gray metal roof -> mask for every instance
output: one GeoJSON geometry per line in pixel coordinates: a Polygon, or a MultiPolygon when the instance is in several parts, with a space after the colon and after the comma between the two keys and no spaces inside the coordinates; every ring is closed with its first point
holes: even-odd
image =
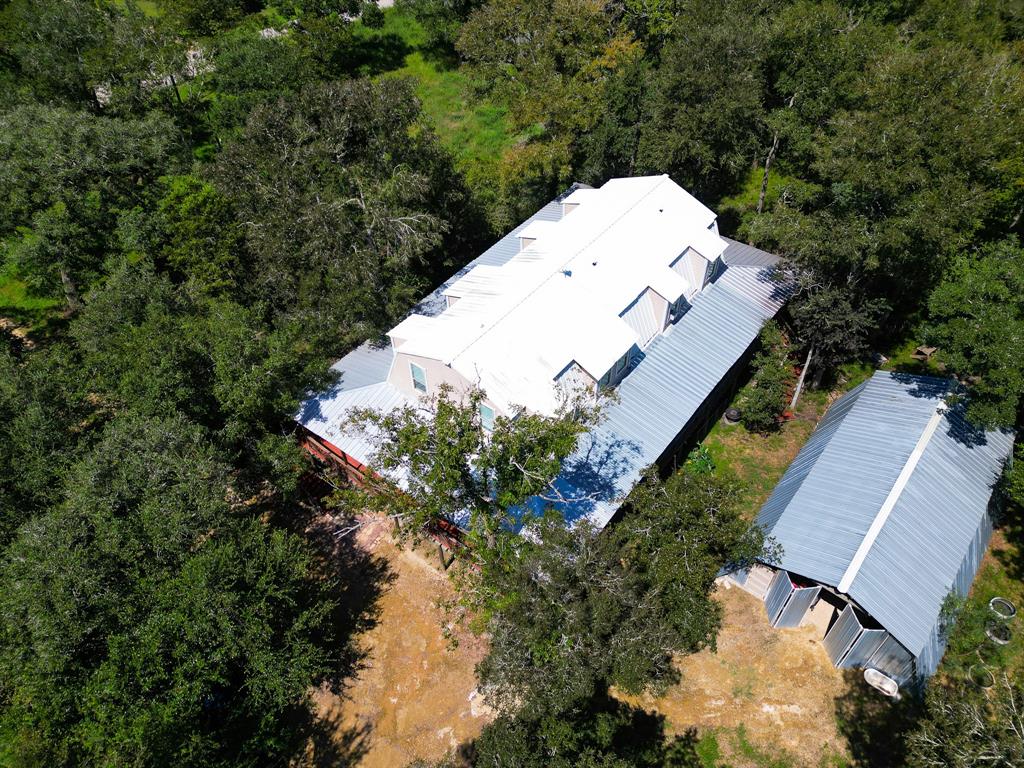
{"type": "Polygon", "coordinates": [[[727,237],[722,238],[729,244],[722,257],[728,266],[739,266],[772,267],[780,263],[780,257],[761,250],[753,246],[745,244],[727,237]]]}
{"type": "MultiPolygon", "coordinates": [[[[582,440],[555,484],[569,502],[557,504],[571,521],[586,516],[601,526],[607,523],[646,468],[658,460],[699,410],[705,400],[756,339],[764,322],[778,312],[788,295],[788,288],[775,280],[773,268],[779,258],[729,239],[722,259],[728,265],[708,287],[694,298],[692,308],[665,334],[653,341],[618,388],[618,401],[607,408],[605,420],[582,440]]],[[[334,364],[341,380],[325,392],[312,396],[300,408],[295,420],[362,463],[368,463],[372,446],[361,436],[343,428],[346,410],[356,407],[395,408],[411,401],[386,381],[393,356],[392,349],[364,344],[334,364]]],[[[444,311],[444,289],[478,264],[501,266],[519,252],[518,233],[534,220],[557,221],[562,217],[561,197],[547,204],[424,299],[413,311],[429,314],[444,311]]],[[[539,508],[551,502],[535,498],[530,506],[539,508]]]]}
{"type": "MultiPolygon", "coordinates": [[[[395,353],[389,343],[383,346],[367,341],[336,362],[331,368],[339,374],[338,380],[324,392],[312,394],[300,407],[295,417],[296,421],[363,464],[368,463],[373,448],[364,437],[342,428],[349,410],[355,408],[375,408],[389,410],[404,404],[413,404],[401,392],[386,382],[395,353]]],[[[475,266],[483,264],[501,266],[519,252],[518,233],[534,220],[557,221],[562,217],[562,206],[558,199],[546,205],[454,275],[421,301],[412,311],[432,315],[442,311],[447,304],[442,291],[475,266]]]]}
{"type": "MultiPolygon", "coordinates": [[[[572,521],[586,516],[598,526],[606,525],[645,470],[663,456],[717,386],[757,338],[763,324],[779,310],[788,296],[788,288],[774,281],[772,269],[763,267],[729,267],[717,280],[694,298],[692,308],[665,334],[654,340],[644,352],[641,360],[617,388],[618,399],[606,407],[603,421],[581,439],[577,450],[566,462],[556,485],[565,501],[554,505],[572,521]]],[[[535,500],[530,506],[536,511],[550,500],[535,500]]]]}
{"type": "Polygon", "coordinates": [[[881,371],[834,403],[762,508],[757,521],[783,546],[782,568],[837,588],[849,568],[853,575],[847,594],[916,656],[927,656],[922,673],[933,671],[941,654],[937,633],[937,621],[943,600],[955,584],[962,592],[970,585],[984,546],[980,532],[988,531],[987,508],[993,487],[1012,448],[1013,435],[1006,431],[980,431],[969,426],[959,406],[944,412],[933,435],[927,439],[927,427],[950,390],[950,382],[942,379],[881,371]],[[891,509],[887,517],[879,516],[885,504],[891,509]]]}

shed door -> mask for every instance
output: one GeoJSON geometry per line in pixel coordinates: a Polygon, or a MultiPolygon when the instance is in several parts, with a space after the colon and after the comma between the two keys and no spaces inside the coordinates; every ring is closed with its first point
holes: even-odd
{"type": "Polygon", "coordinates": [[[843,660],[847,652],[859,636],[863,628],[856,616],[852,607],[848,604],[826,635],[823,641],[826,650],[834,665],[839,666],[843,660]]]}
{"type": "Polygon", "coordinates": [[[886,638],[888,633],[883,629],[864,629],[851,646],[840,666],[845,668],[852,667],[863,667],[867,665],[872,656],[886,638]]]}
{"type": "Polygon", "coordinates": [[[792,592],[788,601],[777,618],[774,627],[798,627],[802,621],[807,611],[818,596],[821,589],[820,585],[815,587],[799,588],[792,592]]]}
{"type": "Polygon", "coordinates": [[[765,596],[765,605],[770,623],[774,625],[787,602],[794,589],[788,572],[780,569],[776,572],[765,596]]]}

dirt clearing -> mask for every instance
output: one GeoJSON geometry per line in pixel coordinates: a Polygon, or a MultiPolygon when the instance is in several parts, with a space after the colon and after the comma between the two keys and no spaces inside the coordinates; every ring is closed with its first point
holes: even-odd
{"type": "MultiPolygon", "coordinates": [[[[695,726],[700,733],[738,732],[761,753],[792,758],[794,765],[819,766],[828,757],[846,755],[846,740],[838,733],[835,716],[836,701],[847,690],[843,675],[833,667],[811,626],[795,629],[774,629],[769,625],[762,602],[741,589],[718,587],[715,597],[725,605],[724,624],[718,639],[718,653],[706,651],[680,659],[681,682],[662,697],[643,696],[631,701],[664,714],[675,734],[695,726]]],[[[733,749],[729,739],[721,737],[723,751],[729,752],[729,764],[738,766],[762,764],[745,758],[741,751],[733,749]]]]}
{"type": "Polygon", "coordinates": [[[352,733],[360,733],[361,768],[401,767],[416,759],[437,760],[463,742],[476,737],[489,717],[476,692],[474,668],[485,652],[485,643],[466,631],[457,631],[459,647],[451,652],[442,630],[445,616],[437,601],[453,597],[452,587],[434,557],[398,547],[389,535],[390,526],[385,521],[374,521],[356,533],[359,545],[388,562],[393,578],[378,602],[377,624],[359,639],[366,656],[361,670],[347,682],[342,697],[322,689],[315,696],[320,716],[338,726],[339,739],[350,739],[352,733]]]}

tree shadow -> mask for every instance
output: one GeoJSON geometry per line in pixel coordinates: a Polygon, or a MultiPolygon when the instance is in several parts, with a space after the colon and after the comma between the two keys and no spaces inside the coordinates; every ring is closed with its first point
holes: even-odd
{"type": "Polygon", "coordinates": [[[705,764],[698,751],[699,738],[695,727],[672,737],[666,731],[666,718],[662,715],[621,701],[605,693],[598,693],[569,709],[533,718],[503,715],[485,727],[479,738],[460,746],[448,765],[463,767],[493,765],[506,761],[510,764],[538,764],[541,759],[568,765],[574,760],[589,758],[588,764],[620,764],[644,768],[703,768],[705,764]]]}
{"type": "Polygon", "coordinates": [[[368,753],[369,745],[370,725],[365,723],[354,727],[345,727],[339,711],[312,719],[307,732],[308,740],[306,753],[292,764],[297,768],[332,768],[355,765],[368,753]]]}
{"type": "Polygon", "coordinates": [[[997,524],[1009,547],[993,547],[991,551],[994,557],[1004,569],[1008,577],[1016,581],[1024,581],[1024,508],[1009,500],[998,516],[997,524]]]}
{"type": "MultiPolygon", "coordinates": [[[[326,629],[314,639],[323,648],[328,649],[332,664],[319,682],[324,690],[336,696],[343,696],[348,683],[367,663],[367,651],[360,641],[362,635],[377,625],[380,617],[380,599],[394,581],[395,575],[386,559],[369,551],[359,544],[353,533],[343,534],[351,520],[340,520],[326,511],[321,502],[333,490],[330,485],[310,474],[304,478],[295,502],[280,516],[282,525],[303,538],[308,543],[313,559],[313,571],[333,601],[326,629]]],[[[365,751],[370,730],[369,724],[355,728],[343,726],[338,711],[318,712],[311,709],[299,729],[307,735],[307,764],[311,766],[343,765],[354,764],[365,751]]]]}
{"type": "Polygon", "coordinates": [[[439,42],[420,46],[418,49],[426,61],[432,64],[442,71],[452,71],[457,69],[460,65],[460,58],[453,46],[439,42]]]}
{"type": "Polygon", "coordinates": [[[379,32],[369,36],[352,38],[348,43],[343,62],[339,62],[339,68],[351,75],[366,77],[382,74],[402,68],[405,64],[406,56],[414,50],[398,35],[392,32],[379,32]]]}
{"type": "Polygon", "coordinates": [[[906,748],[906,737],[921,716],[922,704],[918,696],[908,692],[899,702],[890,700],[864,682],[862,670],[844,670],[845,692],[835,700],[835,712],[838,729],[847,742],[852,766],[859,768],[883,768],[903,765],[906,748]]]}

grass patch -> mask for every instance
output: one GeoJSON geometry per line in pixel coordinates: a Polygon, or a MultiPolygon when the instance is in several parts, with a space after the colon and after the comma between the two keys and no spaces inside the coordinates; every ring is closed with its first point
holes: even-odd
{"type": "Polygon", "coordinates": [[[818,397],[802,397],[796,419],[786,422],[778,431],[765,435],[749,432],[740,424],[730,425],[720,420],[706,437],[703,444],[708,450],[716,466],[735,476],[743,485],[741,509],[746,519],[753,519],[811,433],[823,409],[820,404],[824,401],[821,393],[815,393],[818,397]]]}
{"type": "Polygon", "coordinates": [[[989,668],[998,675],[1000,670],[1006,671],[1011,678],[1020,678],[1024,673],[1024,626],[1021,622],[1024,615],[1024,528],[1018,511],[1013,518],[1005,521],[1000,529],[995,532],[952,636],[940,669],[941,674],[970,682],[972,669],[989,668]],[[1004,646],[995,645],[984,632],[989,622],[1002,623],[989,609],[988,604],[994,596],[1009,599],[1018,609],[1018,616],[1008,622],[1011,633],[1010,642],[1004,646]]]}
{"type": "Polygon", "coordinates": [[[389,8],[384,11],[385,23],[380,29],[367,28],[359,23],[354,24],[354,37],[367,52],[366,63],[359,69],[359,74],[367,75],[412,77],[416,82],[416,93],[422,104],[423,112],[435,129],[443,145],[452,152],[460,169],[468,174],[493,164],[516,139],[510,132],[503,107],[471,99],[469,79],[447,52],[429,48],[423,28],[412,16],[398,8],[389,8]]]}
{"type": "Polygon", "coordinates": [[[62,304],[59,299],[35,296],[30,293],[26,284],[18,275],[13,266],[0,264],[0,318],[7,318],[20,325],[27,325],[34,329],[39,327],[58,315],[62,304]]]}
{"type": "Polygon", "coordinates": [[[706,768],[716,768],[721,758],[721,749],[716,734],[712,731],[707,731],[702,734],[695,747],[695,751],[702,765],[706,768]]]}

